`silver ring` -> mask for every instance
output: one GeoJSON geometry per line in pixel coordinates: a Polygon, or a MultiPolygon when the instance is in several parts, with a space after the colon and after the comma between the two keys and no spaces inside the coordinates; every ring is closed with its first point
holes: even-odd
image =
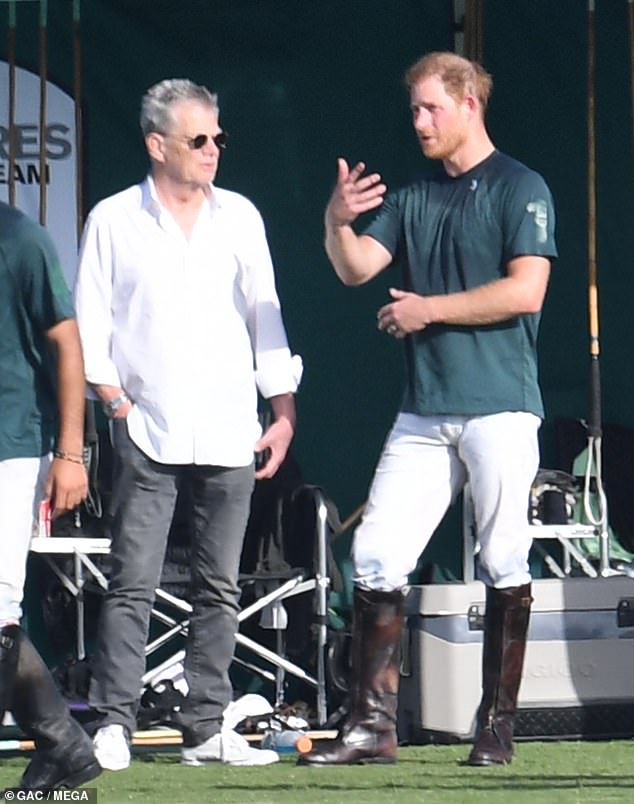
{"type": "Polygon", "coordinates": [[[398,326],[394,324],[390,324],[387,328],[386,332],[390,335],[395,335],[398,331],[398,326]]]}

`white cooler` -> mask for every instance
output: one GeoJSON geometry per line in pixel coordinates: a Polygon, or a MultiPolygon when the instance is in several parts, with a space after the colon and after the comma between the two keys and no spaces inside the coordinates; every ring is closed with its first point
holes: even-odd
{"type": "MultiPolygon", "coordinates": [[[[634,737],[634,580],[618,575],[607,578],[554,578],[533,581],[533,604],[515,729],[517,738],[634,737]]],[[[473,738],[475,713],[481,695],[481,661],[485,588],[480,581],[412,586],[407,599],[398,718],[399,739],[411,743],[468,741],[473,738]]]]}

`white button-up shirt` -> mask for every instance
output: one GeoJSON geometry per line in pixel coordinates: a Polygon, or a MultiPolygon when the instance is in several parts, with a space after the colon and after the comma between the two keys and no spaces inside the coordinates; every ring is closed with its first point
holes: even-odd
{"type": "Polygon", "coordinates": [[[261,432],[257,418],[257,389],[264,398],[296,391],[301,374],[301,359],[291,358],[276,291],[273,268],[261,217],[252,203],[239,194],[212,187],[189,239],[158,200],[151,177],[98,203],[89,216],[82,238],[75,298],[88,383],[122,387],[134,403],[127,420],[130,437],[147,456],[162,463],[246,466],[253,460],[254,445],[261,432]]]}

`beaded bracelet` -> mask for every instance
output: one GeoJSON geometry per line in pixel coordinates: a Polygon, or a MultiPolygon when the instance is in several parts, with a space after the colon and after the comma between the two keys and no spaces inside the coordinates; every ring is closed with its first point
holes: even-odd
{"type": "Polygon", "coordinates": [[[54,452],[54,457],[71,462],[83,465],[84,461],[82,456],[72,453],[70,453],[58,448],[54,452]]]}

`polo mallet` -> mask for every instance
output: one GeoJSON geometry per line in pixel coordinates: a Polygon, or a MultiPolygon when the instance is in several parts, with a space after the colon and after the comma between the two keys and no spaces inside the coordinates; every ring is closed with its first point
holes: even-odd
{"type": "Polygon", "coordinates": [[[588,64],[587,68],[588,96],[587,114],[588,138],[588,152],[587,156],[588,180],[587,196],[588,208],[588,304],[590,347],[590,372],[589,415],[586,423],[587,437],[587,458],[583,494],[583,509],[588,522],[599,530],[600,542],[600,575],[605,576],[611,574],[609,562],[609,540],[606,496],[603,489],[601,452],[602,436],[599,323],[597,269],[597,240],[596,233],[597,211],[596,171],[595,82],[595,55],[596,51],[595,28],[595,0],[588,0],[588,64]],[[592,501],[592,480],[594,476],[596,487],[596,501],[592,501]]]}

